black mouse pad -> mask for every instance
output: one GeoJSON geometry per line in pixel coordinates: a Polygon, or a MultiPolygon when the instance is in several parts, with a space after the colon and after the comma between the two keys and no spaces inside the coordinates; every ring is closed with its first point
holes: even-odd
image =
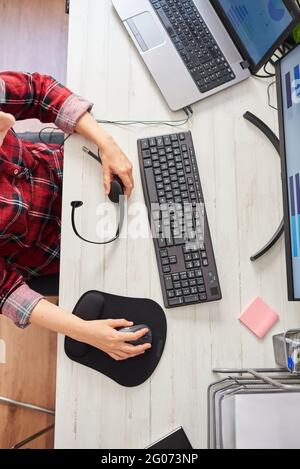
{"type": "Polygon", "coordinates": [[[103,352],[91,346],[79,342],[68,337],[65,338],[65,351],[68,357],[74,361],[98,371],[117,382],[118,384],[129,387],[137,386],[143,383],[151,376],[158,364],[162,355],[166,339],[167,329],[167,324],[164,312],[160,305],[149,299],[132,298],[113,295],[96,291],[89,291],[80,298],[74,309],[73,314],[85,320],[112,319],[120,319],[124,318],[129,321],[133,321],[135,325],[141,324],[145,324],[152,330],[152,348],[140,356],[123,361],[116,361],[103,352]]]}

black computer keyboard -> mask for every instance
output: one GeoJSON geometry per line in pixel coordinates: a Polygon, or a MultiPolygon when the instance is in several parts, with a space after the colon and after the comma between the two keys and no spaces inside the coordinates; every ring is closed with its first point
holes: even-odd
{"type": "Polygon", "coordinates": [[[199,174],[191,133],[189,132],[139,140],[138,145],[139,161],[144,194],[151,225],[165,306],[169,308],[222,299],[206,213],[199,174]]]}
{"type": "Polygon", "coordinates": [[[203,93],[207,92],[217,87],[235,79],[235,75],[199,12],[192,0],[149,0],[169,35],[173,43],[199,89],[203,93]]]}

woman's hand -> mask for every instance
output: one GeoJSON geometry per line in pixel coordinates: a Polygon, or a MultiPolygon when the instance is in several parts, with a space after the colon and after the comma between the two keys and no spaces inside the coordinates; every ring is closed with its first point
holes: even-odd
{"type": "Polygon", "coordinates": [[[134,324],[124,319],[112,320],[85,321],[77,316],[73,315],[41,298],[30,314],[30,322],[53,331],[61,333],[78,341],[86,343],[99,349],[106,353],[116,360],[123,360],[143,354],[147,349],[151,348],[151,344],[145,344],[136,346],[126,343],[129,341],[136,341],[147,333],[147,328],[134,333],[117,332],[116,328],[129,327],[134,324]]]}
{"type": "Polygon", "coordinates": [[[109,320],[85,321],[83,322],[80,334],[77,340],[88,344],[101,350],[106,353],[115,360],[124,360],[144,354],[147,349],[151,348],[151,344],[145,344],[136,346],[126,343],[129,341],[135,341],[145,335],[148,331],[148,329],[143,329],[135,333],[130,333],[118,332],[115,328],[125,327],[129,327],[134,324],[124,319],[118,320],[109,320]]]}
{"type": "Polygon", "coordinates": [[[134,187],[134,182],[132,172],[132,165],[129,160],[113,139],[109,137],[104,140],[99,148],[102,162],[104,177],[104,186],[106,195],[108,195],[110,191],[110,185],[113,178],[113,175],[117,175],[121,180],[125,188],[125,195],[129,198],[134,187]]]}
{"type": "Polygon", "coordinates": [[[15,123],[15,119],[13,115],[7,113],[1,112],[0,113],[0,148],[2,145],[6,135],[9,130],[15,123]]]}
{"type": "Polygon", "coordinates": [[[102,160],[104,175],[104,185],[106,194],[108,195],[110,191],[110,186],[113,174],[117,175],[123,183],[125,188],[125,194],[128,198],[130,196],[134,186],[132,171],[132,166],[129,160],[110,135],[106,131],[105,129],[101,127],[91,115],[87,112],[79,120],[75,128],[76,132],[93,142],[99,148],[101,160],[102,160]]]}

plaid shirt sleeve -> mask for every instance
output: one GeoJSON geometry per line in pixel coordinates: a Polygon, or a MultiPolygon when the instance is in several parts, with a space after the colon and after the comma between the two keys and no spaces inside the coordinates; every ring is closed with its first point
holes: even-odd
{"type": "Polygon", "coordinates": [[[41,75],[37,73],[32,73],[2,72],[0,75],[0,107],[2,111],[13,114],[17,120],[22,120],[30,118],[36,118],[45,123],[53,123],[64,132],[70,134],[74,132],[77,122],[84,114],[92,109],[93,104],[81,97],[73,93],[50,76],[41,75]]]}
{"type": "Polygon", "coordinates": [[[22,329],[26,328],[29,324],[30,318],[32,311],[39,301],[45,297],[36,292],[30,289],[27,284],[22,284],[11,294],[5,302],[2,309],[2,313],[13,321],[16,326],[22,329]]]}
{"type": "Polygon", "coordinates": [[[0,309],[2,314],[8,317],[20,328],[25,328],[29,323],[30,316],[33,309],[43,296],[32,290],[25,284],[21,275],[17,271],[7,264],[3,258],[0,258],[0,270],[1,274],[0,283],[0,289],[1,293],[0,298],[0,309]]]}

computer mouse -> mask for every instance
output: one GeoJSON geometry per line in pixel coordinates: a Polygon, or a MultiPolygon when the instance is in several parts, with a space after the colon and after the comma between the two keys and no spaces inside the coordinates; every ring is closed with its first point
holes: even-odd
{"type": "Polygon", "coordinates": [[[115,176],[111,183],[111,188],[108,197],[113,203],[119,203],[119,197],[123,195],[124,195],[124,187],[122,182],[119,178],[115,176]]]}
{"type": "Polygon", "coordinates": [[[152,344],[152,332],[148,326],[144,324],[140,324],[142,325],[136,325],[128,327],[118,329],[119,332],[128,333],[133,333],[137,332],[142,329],[146,328],[149,330],[148,331],[144,336],[139,339],[135,341],[128,341],[128,343],[136,346],[137,345],[142,345],[146,343],[148,343],[152,344]]]}

